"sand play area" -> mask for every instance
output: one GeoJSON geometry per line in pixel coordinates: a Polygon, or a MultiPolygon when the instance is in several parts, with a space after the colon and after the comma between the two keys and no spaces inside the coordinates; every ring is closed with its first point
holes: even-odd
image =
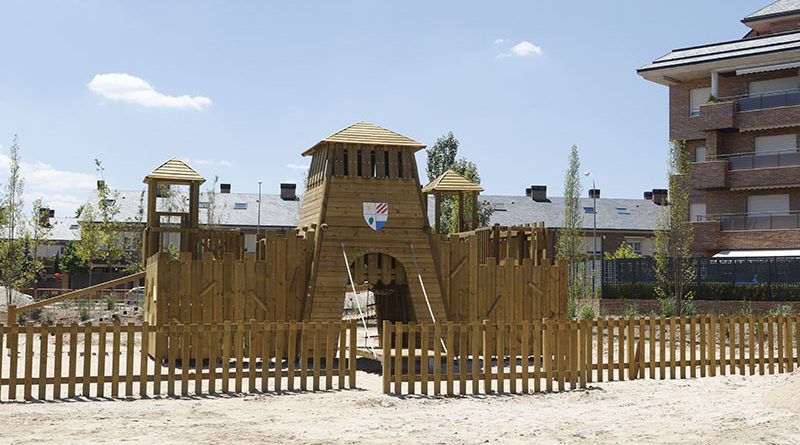
{"type": "Polygon", "coordinates": [[[437,398],[382,396],[379,375],[359,372],[357,390],[327,392],[210,397],[200,398],[28,403],[0,403],[4,426],[0,435],[0,442],[16,444],[67,443],[181,443],[204,444],[231,443],[418,443],[441,444],[502,443],[709,444],[800,444],[800,373],[760,376],[727,376],[681,380],[645,380],[592,384],[589,390],[544,395],[437,398]]]}

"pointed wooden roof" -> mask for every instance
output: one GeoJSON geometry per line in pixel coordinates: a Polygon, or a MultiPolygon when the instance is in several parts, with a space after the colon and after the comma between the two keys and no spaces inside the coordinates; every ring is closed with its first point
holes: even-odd
{"type": "Polygon", "coordinates": [[[483,188],[455,172],[451,170],[447,170],[421,189],[423,193],[429,193],[434,192],[442,194],[452,194],[460,192],[482,192],[483,188]]]}
{"type": "Polygon", "coordinates": [[[172,158],[161,165],[145,177],[144,182],[147,183],[151,180],[166,181],[170,181],[180,183],[204,183],[206,179],[199,174],[186,163],[176,158],[172,158]]]}
{"type": "Polygon", "coordinates": [[[327,142],[334,142],[369,145],[382,145],[407,148],[413,149],[417,151],[425,147],[425,145],[407,137],[365,121],[361,121],[347,127],[322,140],[301,154],[305,156],[311,155],[318,147],[327,142]]]}

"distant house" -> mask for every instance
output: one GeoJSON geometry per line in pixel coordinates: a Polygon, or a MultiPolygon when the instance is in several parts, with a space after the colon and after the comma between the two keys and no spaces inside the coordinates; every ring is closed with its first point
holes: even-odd
{"type": "MultiPolygon", "coordinates": [[[[597,235],[595,256],[600,257],[606,252],[614,252],[624,241],[632,246],[633,250],[644,256],[652,256],[655,248],[655,232],[659,213],[663,207],[649,199],[598,198],[596,211],[597,235]]],[[[480,195],[480,200],[489,202],[495,208],[489,223],[509,226],[534,223],[543,221],[551,231],[549,251],[552,256],[555,252],[555,244],[559,230],[563,227],[564,205],[564,197],[547,197],[547,186],[534,186],[525,190],[525,196],[480,195]]],[[[581,206],[583,213],[583,247],[585,252],[591,255],[595,245],[593,239],[594,217],[594,201],[591,197],[581,198],[581,206]]],[[[429,205],[429,220],[433,219],[431,211],[432,205],[429,205]]]]}

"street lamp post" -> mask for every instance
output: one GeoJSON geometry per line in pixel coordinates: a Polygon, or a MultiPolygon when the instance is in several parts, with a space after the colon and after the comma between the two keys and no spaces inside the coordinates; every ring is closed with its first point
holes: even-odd
{"type": "Polygon", "coordinates": [[[592,263],[592,287],[593,299],[596,295],[596,272],[595,268],[597,249],[597,208],[596,204],[597,200],[597,191],[594,177],[591,172],[586,172],[585,176],[592,178],[592,188],[593,208],[593,240],[592,263]]]}
{"type": "Polygon", "coordinates": [[[257,209],[258,207],[257,224],[257,235],[256,242],[258,242],[258,238],[260,235],[260,229],[261,207],[261,201],[262,195],[261,197],[262,185],[262,180],[258,180],[258,204],[257,209]]]}

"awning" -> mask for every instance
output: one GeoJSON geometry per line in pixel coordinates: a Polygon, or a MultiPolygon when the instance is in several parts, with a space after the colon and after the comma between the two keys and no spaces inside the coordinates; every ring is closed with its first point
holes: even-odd
{"type": "Polygon", "coordinates": [[[712,256],[714,258],[730,258],[753,257],[800,257],[800,249],[776,249],[772,250],[724,250],[712,256]]]}
{"type": "Polygon", "coordinates": [[[736,70],[736,76],[750,74],[780,70],[800,67],[800,62],[792,62],[790,63],[777,64],[771,65],[763,66],[740,69],[736,70]]]}

